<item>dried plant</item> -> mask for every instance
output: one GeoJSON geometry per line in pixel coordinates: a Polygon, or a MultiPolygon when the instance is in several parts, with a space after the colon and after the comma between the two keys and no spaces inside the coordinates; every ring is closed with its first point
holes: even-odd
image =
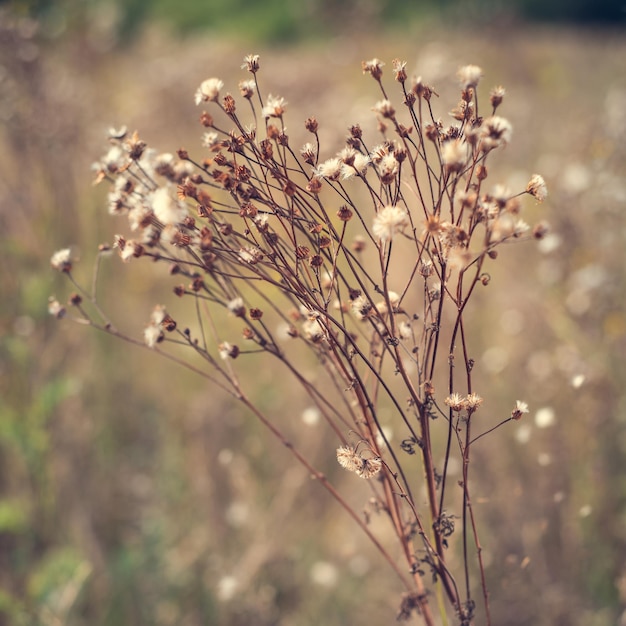
{"type": "Polygon", "coordinates": [[[285,126],[287,103],[282,97],[261,94],[258,55],[249,55],[242,66],[252,77],[239,83],[240,98],[221,94],[225,84],[215,77],[201,83],[195,104],[208,106],[202,114],[204,156],[196,159],[183,148],[175,155],[156,153],[137,135],[111,129],[109,150],[96,167],[98,182],[110,182],[109,213],[128,216],[130,235],[116,235],[114,244],[100,246],[91,289],[84,289],[73,279],[71,250],[57,251],[50,262],[77,287],[67,306],[52,298],[49,311],[149,349],[201,375],[245,405],[342,506],[383,555],[404,588],[397,619],[419,615],[424,624],[447,623],[453,613],[458,624],[473,624],[479,609],[490,625],[489,596],[469,481],[473,447],[479,439],[529,410],[520,400],[492,428],[480,427],[479,414],[484,412],[482,390],[475,389],[467,318],[474,293],[490,284],[487,263],[494,262],[502,245],[542,237],[547,227],[540,223],[532,229],[520,218],[522,194],[543,201],[547,192],[542,177],[534,174],[524,190],[488,185],[488,165],[511,138],[511,124],[496,114],[506,94],[501,86],[491,90],[486,117],[479,112],[478,85],[483,72],[476,65],[460,68],[461,97],[450,113],[454,122],[447,127],[435,114],[436,90],[418,78],[409,81],[404,62],[393,60],[393,72],[401,98],[394,103],[383,82],[383,63],[375,58],[361,67],[380,87],[381,99],[374,107],[380,137],[370,143],[359,125],[351,125],[343,150],[323,160],[316,118],[304,121],[311,140],[299,150],[292,148],[285,126]],[[260,358],[278,363],[316,407],[337,440],[337,460],[342,467],[367,480],[371,488],[370,513],[387,516],[405,562],[369,528],[368,519],[353,509],[327,477],[306,458],[301,442],[288,440],[275,419],[261,411],[239,366],[242,361],[260,358]],[[115,250],[125,262],[150,259],[175,280],[174,293],[187,304],[188,319],[174,318],[163,305],[156,306],[141,338],[131,337],[110,320],[97,296],[98,271],[103,258],[115,250]],[[394,440],[380,416],[393,413],[394,440]],[[462,468],[460,481],[451,479],[453,463],[462,468]],[[317,365],[315,379],[309,374],[312,358],[317,365]],[[240,336],[234,340],[233,320],[238,323],[240,336]]]}

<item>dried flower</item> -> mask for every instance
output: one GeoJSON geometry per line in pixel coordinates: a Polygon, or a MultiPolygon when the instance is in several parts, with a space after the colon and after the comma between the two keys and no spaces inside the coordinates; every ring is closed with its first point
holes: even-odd
{"type": "Polygon", "coordinates": [[[494,112],[502,102],[504,98],[506,91],[504,87],[500,86],[496,86],[491,90],[490,95],[490,101],[493,107],[494,112]]]}
{"type": "Polygon", "coordinates": [[[334,157],[325,161],[319,165],[315,172],[316,175],[327,179],[333,181],[337,180],[340,176],[342,172],[343,164],[339,158],[334,157]]]}
{"type": "Polygon", "coordinates": [[[457,76],[462,87],[466,88],[475,88],[478,84],[483,74],[482,70],[479,66],[473,65],[467,65],[460,68],[457,73],[457,76]]]}
{"type": "Polygon", "coordinates": [[[511,413],[511,419],[516,420],[520,420],[524,414],[529,412],[529,408],[527,403],[517,400],[515,409],[511,413]]]}
{"type": "Polygon", "coordinates": [[[241,66],[241,69],[246,69],[250,72],[254,74],[259,70],[260,66],[260,56],[257,54],[250,54],[244,57],[244,62],[241,66]]]}
{"type": "Polygon", "coordinates": [[[63,318],[66,314],[66,308],[62,305],[60,303],[56,298],[50,297],[48,301],[48,310],[49,314],[58,319],[63,318]]]}
{"type": "Polygon", "coordinates": [[[370,73],[374,79],[379,80],[382,76],[382,68],[385,64],[375,57],[373,60],[367,61],[362,62],[362,67],[363,73],[370,73]]]}
{"type": "Polygon", "coordinates": [[[61,272],[70,272],[72,268],[72,254],[70,248],[66,248],[57,251],[51,256],[50,263],[52,268],[61,272]]]}
{"type": "Polygon", "coordinates": [[[220,356],[224,361],[230,358],[234,359],[238,357],[240,351],[237,345],[233,345],[227,342],[222,342],[218,347],[218,351],[220,356]]]}
{"type": "Polygon", "coordinates": [[[466,402],[466,408],[470,411],[475,411],[483,402],[483,398],[474,392],[467,395],[466,402]]]}
{"type": "Polygon", "coordinates": [[[265,105],[262,110],[262,116],[265,118],[282,118],[287,104],[283,97],[275,97],[270,94],[267,99],[265,105]]]}
{"type": "Polygon", "coordinates": [[[441,152],[442,160],[448,171],[453,172],[458,172],[462,170],[467,161],[467,148],[466,144],[459,140],[454,140],[452,141],[447,141],[442,145],[441,152]]]}
{"type": "Polygon", "coordinates": [[[352,446],[342,446],[338,448],[336,453],[338,462],[344,469],[355,473],[360,477],[366,479],[371,478],[380,472],[382,465],[381,459],[377,457],[365,458],[358,453],[352,446]]]}
{"type": "Polygon", "coordinates": [[[217,78],[211,78],[202,82],[195,94],[195,102],[198,106],[201,102],[212,101],[217,101],[220,91],[224,85],[223,81],[217,78]]]}
{"type": "Polygon", "coordinates": [[[163,225],[172,225],[182,223],[187,215],[187,211],[184,205],[174,199],[173,195],[168,187],[161,187],[152,193],[151,198],[151,206],[155,216],[163,225]]]}
{"type": "Polygon", "coordinates": [[[375,238],[381,241],[389,241],[399,232],[403,231],[409,224],[409,216],[405,209],[397,206],[386,206],[379,210],[374,220],[372,228],[372,232],[375,238]]]}
{"type": "Polygon", "coordinates": [[[466,408],[466,401],[464,397],[457,393],[454,393],[444,399],[445,404],[450,407],[453,411],[458,412],[466,408]]]}
{"type": "Polygon", "coordinates": [[[539,202],[543,202],[546,198],[548,194],[547,187],[544,180],[542,176],[538,174],[533,174],[526,188],[526,192],[533,196],[539,202]]]}
{"type": "Polygon", "coordinates": [[[148,347],[153,348],[160,342],[164,339],[164,335],[162,329],[158,326],[154,324],[151,324],[144,329],[144,341],[148,347]]]}
{"type": "Polygon", "coordinates": [[[512,134],[512,125],[505,119],[498,116],[493,116],[484,120],[481,130],[481,149],[486,152],[509,142],[512,134]]]}

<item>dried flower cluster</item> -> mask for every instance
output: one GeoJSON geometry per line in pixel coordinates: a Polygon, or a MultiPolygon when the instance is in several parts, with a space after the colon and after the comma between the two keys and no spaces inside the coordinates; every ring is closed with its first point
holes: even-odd
{"type": "MultiPolygon", "coordinates": [[[[234,372],[234,358],[274,358],[310,398],[340,442],[336,459],[345,468],[370,481],[379,513],[387,515],[407,562],[400,567],[362,521],[358,522],[384,555],[407,588],[400,618],[418,612],[426,625],[436,623],[425,586],[434,577],[461,624],[471,624],[476,604],[469,581],[471,553],[476,554],[483,592],[484,624],[490,620],[481,549],[467,550],[472,541],[479,547],[468,479],[473,442],[498,427],[473,429],[482,417],[483,398],[472,388],[472,358],[464,320],[473,291],[489,284],[486,265],[496,259],[499,246],[545,234],[544,224],[531,228],[521,217],[523,194],[542,202],[548,193],[541,175],[532,175],[526,188],[515,191],[491,182],[488,169],[494,152],[511,142],[512,125],[497,113],[506,93],[499,85],[490,92],[488,115],[483,115],[477,89],[484,72],[473,64],[459,69],[460,99],[450,110],[450,124],[435,115],[437,91],[420,78],[408,79],[405,62],[393,61],[393,72],[400,96],[393,100],[383,84],[384,62],[374,58],[361,68],[379,84],[382,98],[372,107],[378,121],[379,138],[366,138],[359,124],[350,125],[343,148],[328,154],[319,143],[319,121],[309,117],[302,127],[309,140],[295,147],[286,131],[287,101],[278,95],[261,96],[258,80],[261,66],[258,55],[248,55],[242,67],[252,76],[238,83],[238,97],[224,91],[225,83],[216,77],[202,81],[195,95],[203,131],[197,157],[181,147],[176,153],[159,153],[125,130],[111,130],[108,151],[95,167],[97,180],[110,182],[108,212],[128,218],[128,234],[116,235],[113,247],[125,263],[144,258],[164,264],[176,296],[189,300],[190,320],[173,320],[162,306],[156,307],[144,332],[144,343],[160,352],[171,342],[185,345],[207,363],[207,378],[233,393],[287,446],[279,427],[250,402],[234,372]],[[315,356],[325,377],[324,389],[310,382],[288,344],[295,342],[315,356]],[[448,566],[447,549],[455,527],[448,509],[464,520],[459,539],[464,549],[462,571],[455,573],[448,566]],[[383,410],[394,413],[401,443],[393,445],[381,420],[383,410]],[[418,475],[405,471],[403,460],[418,453],[424,470],[418,475]],[[454,455],[462,461],[463,479],[452,481],[447,470],[454,455]],[[220,308],[239,326],[237,333],[214,322],[220,308]],[[436,449],[431,429],[443,428],[443,449],[436,449]],[[428,505],[412,494],[426,492],[428,505]]],[[[127,338],[104,318],[93,294],[87,294],[98,315],[88,313],[80,302],[72,302],[83,321],[116,335],[127,338]]],[[[311,467],[296,445],[288,447],[346,509],[352,510],[322,474],[311,467]]],[[[72,258],[65,249],[52,256],[52,266],[71,277],[72,258]]],[[[520,418],[528,407],[519,401],[511,414],[497,425],[520,418]]],[[[54,299],[49,310],[59,318],[63,307],[54,299]]]]}

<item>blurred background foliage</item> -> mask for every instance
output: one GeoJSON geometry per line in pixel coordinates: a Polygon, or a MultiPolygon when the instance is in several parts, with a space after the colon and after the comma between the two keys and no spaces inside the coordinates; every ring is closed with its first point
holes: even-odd
{"type": "MultiPolygon", "coordinates": [[[[0,16],[0,287],[0,623],[15,625],[292,625],[388,623],[398,604],[393,580],[347,519],[239,407],[200,381],[144,353],[47,317],[47,297],[67,295],[68,285],[47,266],[52,251],[72,243],[83,260],[75,272],[88,283],[95,247],[122,227],[107,216],[104,191],[91,186],[89,166],[104,150],[107,125],[126,124],[159,150],[201,149],[193,92],[202,79],[217,74],[235,91],[243,54],[261,52],[265,88],[287,97],[293,146],[305,141],[301,121],[315,113],[328,143],[340,144],[350,123],[369,119],[377,93],[360,73],[362,59],[406,57],[409,69],[437,87],[443,105],[455,102],[454,73],[459,65],[476,62],[485,69],[486,82],[508,88],[503,114],[512,121],[516,134],[497,175],[520,187],[535,170],[545,175],[552,195],[544,206],[526,205],[530,221],[546,216],[555,232],[542,246],[518,246],[493,265],[493,284],[481,295],[473,331],[481,386],[495,424],[518,396],[532,406],[528,420],[495,434],[477,453],[477,493],[496,624],[600,626],[626,622],[626,393],[626,271],[626,97],[624,3],[604,1],[336,2],[329,0],[243,2],[3,1],[0,16]]],[[[333,461],[334,442],[314,426],[305,399],[277,385],[274,371],[250,363],[257,400],[295,432],[305,430],[306,451],[336,482],[344,483],[358,511],[368,497],[333,461]]],[[[121,268],[113,261],[104,267],[102,286],[111,315],[139,334],[154,304],[167,298],[170,287],[144,267],[121,268]]]]}

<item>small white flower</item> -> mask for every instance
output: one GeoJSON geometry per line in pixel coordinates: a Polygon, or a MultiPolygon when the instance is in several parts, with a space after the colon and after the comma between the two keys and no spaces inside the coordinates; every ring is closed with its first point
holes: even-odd
{"type": "Polygon", "coordinates": [[[351,308],[356,318],[360,320],[366,319],[369,315],[373,308],[373,307],[368,298],[364,295],[360,295],[353,300],[352,299],[351,308]]]}
{"type": "Polygon", "coordinates": [[[529,408],[527,403],[518,400],[514,409],[511,414],[511,418],[515,420],[520,420],[523,415],[524,414],[529,412],[529,408]]]}
{"type": "Polygon", "coordinates": [[[441,155],[443,163],[450,171],[460,171],[464,166],[467,160],[467,148],[466,144],[459,140],[451,140],[444,143],[441,149],[441,155]]]}
{"type": "Polygon", "coordinates": [[[479,66],[473,65],[466,65],[458,69],[457,75],[461,84],[465,88],[473,87],[475,88],[483,75],[483,71],[479,66]]]}
{"type": "Polygon", "coordinates": [[[161,187],[152,193],[151,200],[152,209],[157,219],[164,225],[182,223],[187,215],[187,211],[184,205],[175,200],[167,187],[161,187]]]}
{"type": "Polygon", "coordinates": [[[61,272],[69,272],[72,268],[72,256],[70,248],[66,248],[57,251],[51,256],[50,263],[52,268],[61,272]]]}
{"type": "Polygon", "coordinates": [[[338,179],[342,172],[343,163],[339,158],[333,157],[324,162],[319,165],[315,172],[316,176],[321,176],[329,180],[334,181],[338,179]]]}
{"type": "Polygon", "coordinates": [[[282,118],[286,108],[287,102],[281,97],[273,96],[270,94],[267,99],[265,105],[262,110],[262,116],[265,118],[282,118]]]}
{"type": "Polygon", "coordinates": [[[536,198],[537,202],[543,202],[546,198],[548,194],[547,187],[545,182],[542,176],[538,174],[534,174],[528,183],[526,190],[529,194],[536,198]]]}
{"type": "Polygon", "coordinates": [[[403,208],[396,206],[386,206],[379,210],[374,220],[372,228],[372,232],[375,238],[381,241],[390,241],[394,235],[401,231],[409,225],[409,217],[407,212],[403,208]]]}
{"type": "Polygon", "coordinates": [[[385,99],[378,102],[372,110],[377,113],[383,117],[390,118],[395,115],[395,110],[392,104],[389,100],[385,99]]]}
{"type": "Polygon", "coordinates": [[[498,116],[493,116],[484,120],[480,130],[482,141],[481,146],[483,151],[488,151],[510,142],[512,131],[512,125],[505,119],[498,116]]]}
{"type": "Polygon", "coordinates": [[[154,324],[151,324],[144,329],[144,340],[147,346],[151,348],[155,348],[156,344],[163,340],[164,335],[160,327],[154,324]]]}
{"type": "Polygon", "coordinates": [[[48,301],[48,310],[49,314],[58,319],[63,318],[66,314],[66,309],[55,297],[50,297],[48,301]]]}
{"type": "Polygon", "coordinates": [[[219,149],[221,142],[218,133],[212,131],[208,131],[210,132],[205,132],[202,138],[202,146],[207,148],[211,150],[215,149],[219,149]]]}
{"type": "Polygon", "coordinates": [[[215,101],[219,98],[219,93],[225,83],[217,78],[211,78],[202,82],[195,95],[195,102],[197,106],[204,101],[215,101]]]}

